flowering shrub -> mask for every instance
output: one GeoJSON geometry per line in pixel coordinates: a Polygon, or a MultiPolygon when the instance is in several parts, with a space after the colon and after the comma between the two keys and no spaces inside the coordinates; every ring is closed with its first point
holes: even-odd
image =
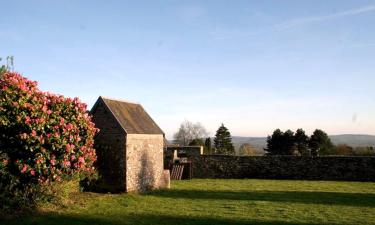
{"type": "MultiPolygon", "coordinates": [[[[55,181],[60,181],[76,174],[86,173],[90,174],[94,172],[93,164],[96,160],[96,155],[93,146],[93,138],[97,131],[86,110],[86,105],[82,103],[76,98],[72,99],[38,90],[36,82],[31,81],[16,73],[5,72],[0,77],[0,175],[5,175],[12,177],[8,185],[20,189],[27,188],[33,185],[48,185],[55,181]]],[[[0,177],[1,187],[4,188],[4,179],[0,177]]]]}

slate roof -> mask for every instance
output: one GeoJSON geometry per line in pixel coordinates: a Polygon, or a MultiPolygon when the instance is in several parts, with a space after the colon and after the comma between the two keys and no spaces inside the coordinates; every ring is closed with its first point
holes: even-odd
{"type": "Polygon", "coordinates": [[[127,134],[164,134],[164,133],[149,115],[139,103],[133,103],[121,100],[117,100],[104,97],[99,97],[98,101],[102,100],[109,109],[113,115],[127,134]]]}

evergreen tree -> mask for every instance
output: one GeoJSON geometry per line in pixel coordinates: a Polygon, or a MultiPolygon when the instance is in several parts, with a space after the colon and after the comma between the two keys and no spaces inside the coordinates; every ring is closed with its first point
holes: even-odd
{"type": "Polygon", "coordinates": [[[294,133],[290,130],[285,131],[287,132],[283,132],[279,129],[276,129],[273,133],[272,135],[267,137],[267,147],[268,148],[264,149],[267,153],[267,154],[274,155],[293,155],[295,151],[295,146],[294,133]]]}
{"type": "Polygon", "coordinates": [[[323,131],[318,129],[316,129],[311,137],[309,142],[309,146],[311,150],[311,154],[314,156],[322,155],[327,154],[332,151],[333,146],[334,147],[330,139],[327,134],[323,131]]]}
{"type": "Polygon", "coordinates": [[[216,153],[220,154],[233,155],[235,154],[235,150],[233,145],[231,135],[228,129],[222,124],[218,129],[215,136],[214,140],[214,144],[216,153]]]}
{"type": "Polygon", "coordinates": [[[212,149],[211,139],[209,136],[207,139],[206,137],[205,144],[205,153],[207,154],[211,154],[212,152],[211,153],[212,149]]]}
{"type": "Polygon", "coordinates": [[[277,155],[281,154],[282,145],[283,145],[282,141],[284,133],[279,129],[276,129],[273,133],[272,135],[267,137],[267,146],[264,150],[268,153],[267,154],[273,155],[277,155]]]}
{"type": "Polygon", "coordinates": [[[284,155],[294,155],[295,153],[296,148],[295,147],[294,132],[290,130],[288,130],[284,133],[283,138],[283,144],[281,153],[284,155]]]}
{"type": "Polygon", "coordinates": [[[300,155],[304,155],[305,156],[310,154],[309,151],[308,144],[309,146],[309,137],[306,135],[304,130],[302,129],[298,129],[295,134],[294,136],[294,140],[295,142],[296,148],[300,155]]]}

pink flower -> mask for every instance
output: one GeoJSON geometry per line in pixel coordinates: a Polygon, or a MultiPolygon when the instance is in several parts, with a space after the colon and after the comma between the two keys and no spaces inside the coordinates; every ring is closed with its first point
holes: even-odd
{"type": "Polygon", "coordinates": [[[71,166],[71,162],[69,161],[64,161],[63,164],[64,167],[70,167],[71,166]]]}
{"type": "Polygon", "coordinates": [[[27,170],[27,165],[24,165],[21,171],[21,173],[25,173],[27,170]]]}
{"type": "Polygon", "coordinates": [[[35,176],[35,171],[33,170],[30,171],[31,176],[35,176]]]}
{"type": "Polygon", "coordinates": [[[69,123],[69,124],[66,125],[66,129],[69,130],[73,129],[73,125],[69,123]]]}
{"type": "Polygon", "coordinates": [[[78,162],[83,163],[85,162],[85,159],[83,157],[79,157],[78,160],[78,162]]]}
{"type": "Polygon", "coordinates": [[[68,144],[65,145],[66,151],[67,153],[71,153],[70,152],[74,147],[74,145],[68,144]]]}
{"type": "Polygon", "coordinates": [[[25,124],[29,125],[31,122],[31,120],[29,116],[26,116],[25,120],[25,124]]]}
{"type": "Polygon", "coordinates": [[[50,161],[51,165],[55,165],[56,164],[56,160],[55,159],[51,159],[50,161]]]}
{"type": "Polygon", "coordinates": [[[35,137],[37,134],[35,130],[33,130],[31,134],[32,137],[35,137]]]}

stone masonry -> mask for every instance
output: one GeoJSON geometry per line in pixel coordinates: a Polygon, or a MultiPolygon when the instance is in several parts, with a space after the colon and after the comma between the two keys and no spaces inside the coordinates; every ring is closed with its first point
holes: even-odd
{"type": "Polygon", "coordinates": [[[137,191],[142,191],[150,189],[169,186],[169,181],[168,176],[164,175],[163,160],[163,135],[153,135],[131,134],[127,134],[126,151],[126,192],[137,191]]]}
{"type": "Polygon", "coordinates": [[[141,105],[134,103],[99,97],[91,111],[93,117],[93,121],[100,130],[98,134],[95,138],[95,147],[98,157],[97,166],[102,183],[103,189],[113,192],[141,192],[149,189],[168,188],[170,185],[169,170],[163,170],[163,158],[164,134],[162,131],[145,111],[141,105]]]}

